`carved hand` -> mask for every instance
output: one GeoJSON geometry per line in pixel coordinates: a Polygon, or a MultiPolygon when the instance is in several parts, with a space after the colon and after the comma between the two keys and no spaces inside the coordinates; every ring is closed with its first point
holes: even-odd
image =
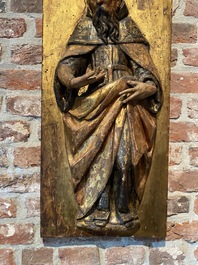
{"type": "Polygon", "coordinates": [[[101,68],[98,68],[81,76],[74,78],[73,77],[70,81],[70,88],[74,89],[78,89],[82,87],[99,81],[104,78],[105,74],[105,71],[100,69],[101,68]]]}
{"type": "Polygon", "coordinates": [[[137,81],[126,81],[129,87],[118,94],[123,95],[125,96],[120,100],[124,103],[128,103],[130,101],[134,102],[145,99],[146,98],[152,95],[157,91],[156,86],[150,83],[146,83],[137,81]]]}

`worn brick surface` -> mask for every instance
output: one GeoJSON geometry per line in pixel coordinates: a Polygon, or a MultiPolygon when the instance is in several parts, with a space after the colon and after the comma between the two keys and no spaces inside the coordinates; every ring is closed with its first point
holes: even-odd
{"type": "Polygon", "coordinates": [[[182,102],[183,101],[179,98],[175,97],[171,97],[170,100],[170,118],[175,119],[179,118],[181,114],[182,102]]]}
{"type": "Polygon", "coordinates": [[[169,224],[167,230],[167,240],[174,240],[183,238],[183,239],[187,241],[194,242],[198,241],[198,232],[197,234],[198,228],[198,222],[196,219],[195,221],[189,222],[177,223],[173,224],[169,224]]]}
{"type": "Polygon", "coordinates": [[[179,146],[171,143],[169,146],[169,165],[171,166],[175,165],[179,165],[182,161],[183,157],[183,152],[182,154],[183,147],[181,145],[179,146]]]}
{"type": "Polygon", "coordinates": [[[3,265],[17,265],[14,260],[14,255],[12,254],[14,254],[12,249],[0,249],[0,264],[3,265]]]}
{"type": "Polygon", "coordinates": [[[62,265],[70,264],[74,265],[78,265],[83,263],[83,265],[100,265],[100,262],[99,251],[97,247],[71,247],[67,248],[59,249],[59,256],[62,265]]]}
{"type": "Polygon", "coordinates": [[[42,46],[38,45],[30,45],[26,44],[28,45],[20,45],[12,46],[12,50],[11,48],[12,54],[12,62],[16,64],[25,65],[31,65],[40,64],[42,61],[42,46]]]}
{"type": "Polygon", "coordinates": [[[184,12],[185,17],[186,16],[192,16],[198,18],[198,1],[196,0],[186,0],[186,4],[184,12]]]}
{"type": "Polygon", "coordinates": [[[174,93],[198,93],[198,84],[197,86],[198,80],[198,74],[196,73],[188,73],[185,72],[181,73],[172,73],[171,76],[171,92],[174,93]]]}
{"type": "Polygon", "coordinates": [[[37,217],[35,216],[39,217],[40,213],[40,198],[36,197],[37,198],[27,198],[25,202],[25,204],[27,211],[27,217],[37,217]]]}
{"type": "Polygon", "coordinates": [[[169,196],[168,201],[168,216],[175,215],[181,213],[188,213],[189,211],[190,201],[189,203],[189,198],[185,197],[187,196],[182,196],[174,195],[173,196],[169,196]]]}
{"type": "Polygon", "coordinates": [[[17,209],[17,204],[16,199],[6,199],[0,198],[0,218],[14,218],[16,217],[17,209]]]}
{"type": "Polygon", "coordinates": [[[53,249],[45,248],[36,249],[32,248],[34,249],[24,249],[22,252],[22,265],[54,265],[53,260],[53,249]]]}
{"type": "Polygon", "coordinates": [[[190,163],[192,165],[196,167],[198,167],[198,147],[190,147],[189,149],[190,163]]]}
{"type": "Polygon", "coordinates": [[[181,265],[185,264],[183,262],[185,258],[185,255],[182,250],[176,247],[172,248],[162,247],[164,248],[156,249],[158,248],[151,249],[149,258],[150,264],[154,265],[167,264],[176,264],[181,265]]]}
{"type": "Polygon", "coordinates": [[[198,140],[198,126],[196,123],[186,122],[171,122],[170,125],[170,142],[197,142],[198,140]]]}
{"type": "Polygon", "coordinates": [[[192,98],[194,99],[189,99],[187,103],[187,109],[188,117],[194,119],[198,119],[198,98],[192,98]]]}
{"type": "Polygon", "coordinates": [[[33,243],[34,235],[34,225],[32,224],[16,224],[12,223],[8,224],[0,224],[0,244],[12,244],[10,245],[17,244],[28,244],[33,243]]]}
{"type": "Polygon", "coordinates": [[[28,70],[0,70],[1,86],[2,88],[14,90],[37,90],[41,88],[41,73],[40,71],[28,70]]]}
{"type": "Polygon", "coordinates": [[[22,0],[24,1],[18,0],[11,0],[11,9],[13,12],[17,12],[21,13],[25,12],[32,13],[41,13],[42,11],[42,0],[22,0]]]}
{"type": "Polygon", "coordinates": [[[132,265],[140,265],[144,264],[145,256],[145,249],[142,247],[112,247],[114,248],[110,248],[105,251],[105,255],[106,265],[115,265],[119,264],[132,265]]]}
{"type": "Polygon", "coordinates": [[[196,67],[198,66],[198,48],[186,48],[188,49],[183,49],[183,54],[185,58],[183,59],[183,63],[186,65],[188,65],[196,67]]]}
{"type": "Polygon", "coordinates": [[[171,54],[171,67],[174,67],[176,65],[178,57],[178,53],[177,49],[172,49],[171,54]]]}
{"type": "Polygon", "coordinates": [[[198,174],[198,170],[193,170],[195,171],[184,171],[176,172],[178,171],[173,171],[169,173],[169,191],[173,192],[173,191],[192,192],[197,192],[198,190],[198,177],[197,179],[198,174]]]}
{"type": "Polygon", "coordinates": [[[36,173],[32,174],[16,175],[12,175],[4,174],[0,175],[0,192],[7,192],[24,193],[29,192],[27,193],[35,192],[39,192],[40,182],[40,174],[36,173]]]}
{"type": "Polygon", "coordinates": [[[26,168],[30,167],[39,166],[40,164],[40,147],[27,147],[29,148],[21,147],[17,147],[19,148],[15,148],[14,153],[14,166],[22,168],[26,168]]]}
{"type": "Polygon", "coordinates": [[[198,260],[198,247],[194,252],[194,257],[195,255],[196,260],[198,260]]]}
{"type": "Polygon", "coordinates": [[[38,18],[37,17],[35,21],[36,29],[36,36],[34,36],[38,38],[42,37],[42,19],[38,18]]]}
{"type": "Polygon", "coordinates": [[[0,42],[0,60],[1,62],[1,58],[3,51],[2,44],[0,42]]]}
{"type": "Polygon", "coordinates": [[[19,121],[5,121],[0,123],[0,143],[1,141],[14,142],[27,141],[30,135],[30,127],[28,123],[21,121],[17,120],[19,121]]]}
{"type": "Polygon", "coordinates": [[[39,117],[41,114],[41,107],[40,96],[10,96],[12,97],[7,97],[6,102],[7,111],[13,113],[11,114],[15,114],[23,116],[32,116],[39,117]]]}
{"type": "Polygon", "coordinates": [[[183,23],[173,23],[172,28],[172,42],[175,43],[196,43],[197,39],[197,28],[195,24],[183,23]]]}
{"type": "Polygon", "coordinates": [[[17,38],[23,36],[23,35],[26,31],[26,24],[24,19],[22,18],[18,19],[0,18],[0,38],[17,38]]]}
{"type": "Polygon", "coordinates": [[[198,196],[197,194],[194,204],[194,211],[198,216],[198,196]]]}

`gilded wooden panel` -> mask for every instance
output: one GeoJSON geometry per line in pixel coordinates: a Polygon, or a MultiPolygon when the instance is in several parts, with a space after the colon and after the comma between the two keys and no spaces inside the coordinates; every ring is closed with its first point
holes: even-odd
{"type": "MultiPolygon", "coordinates": [[[[42,151],[41,196],[41,233],[43,237],[52,237],[102,235],[125,235],[130,236],[134,233],[130,230],[122,232],[122,229],[114,231],[110,231],[104,230],[104,232],[97,231],[91,232],[77,228],[76,223],[77,205],[73,190],[71,172],[65,147],[65,135],[62,114],[57,106],[54,94],[54,76],[56,67],[59,61],[63,56],[65,51],[65,47],[77,23],[84,11],[85,3],[81,0],[72,1],[66,0],[50,1],[52,0],[44,0],[43,5],[44,9],[43,32],[43,69],[42,92],[42,151]]],[[[169,83],[170,73],[169,69],[170,55],[171,13],[171,0],[125,0],[130,15],[137,25],[150,45],[150,55],[158,72],[163,94],[163,102],[162,107],[157,117],[157,132],[151,168],[147,181],[143,197],[138,211],[141,227],[134,235],[138,237],[153,237],[164,238],[166,229],[166,208],[168,164],[168,129],[169,107],[169,83]]]]}

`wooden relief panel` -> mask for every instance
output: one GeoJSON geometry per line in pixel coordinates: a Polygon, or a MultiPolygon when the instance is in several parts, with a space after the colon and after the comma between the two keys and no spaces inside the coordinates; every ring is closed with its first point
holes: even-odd
{"type": "Polygon", "coordinates": [[[78,0],[74,1],[64,0],[54,1],[44,0],[44,38],[42,121],[42,165],[41,188],[41,232],[43,237],[88,236],[96,235],[150,237],[164,238],[166,229],[167,160],[168,148],[169,88],[170,34],[171,0],[125,0],[78,0]]]}

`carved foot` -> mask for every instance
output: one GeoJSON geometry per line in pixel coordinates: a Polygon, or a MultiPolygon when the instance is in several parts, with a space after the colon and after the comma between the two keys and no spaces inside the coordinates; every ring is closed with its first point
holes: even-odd
{"type": "Polygon", "coordinates": [[[135,219],[137,220],[133,220],[128,222],[124,224],[127,229],[139,228],[138,229],[140,228],[140,224],[139,219],[135,219]]]}
{"type": "Polygon", "coordinates": [[[93,213],[78,221],[80,222],[77,223],[81,224],[82,222],[87,226],[94,225],[100,227],[105,227],[108,222],[110,214],[109,210],[100,210],[96,209],[93,213]]]}
{"type": "Polygon", "coordinates": [[[94,222],[96,226],[102,227],[106,226],[106,223],[107,225],[109,219],[110,213],[108,210],[97,210],[96,214],[94,219],[96,220],[94,222]]]}
{"type": "Polygon", "coordinates": [[[126,213],[124,213],[118,212],[118,216],[122,223],[128,228],[133,227],[135,224],[136,226],[138,222],[139,224],[139,219],[137,215],[130,212],[126,213]]]}

